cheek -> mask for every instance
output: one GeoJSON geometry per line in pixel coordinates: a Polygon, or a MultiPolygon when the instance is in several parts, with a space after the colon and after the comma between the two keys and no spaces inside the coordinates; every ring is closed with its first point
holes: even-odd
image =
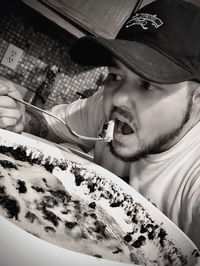
{"type": "Polygon", "coordinates": [[[107,120],[109,120],[110,115],[112,108],[112,99],[113,95],[111,90],[110,89],[106,89],[105,87],[103,95],[103,106],[104,114],[107,120]]]}
{"type": "Polygon", "coordinates": [[[140,126],[141,132],[144,137],[151,138],[159,136],[159,135],[168,133],[173,130],[177,128],[180,124],[181,123],[187,109],[187,104],[182,104],[184,103],[176,104],[180,101],[173,102],[175,101],[161,101],[161,102],[155,105],[155,104],[150,107],[148,109],[141,111],[140,116],[140,126]]]}

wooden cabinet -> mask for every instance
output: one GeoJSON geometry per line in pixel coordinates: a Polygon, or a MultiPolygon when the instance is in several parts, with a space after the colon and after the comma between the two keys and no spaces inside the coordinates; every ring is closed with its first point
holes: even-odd
{"type": "Polygon", "coordinates": [[[22,0],[31,6],[41,13],[49,18],[67,29],[72,31],[71,33],[78,37],[82,37],[80,35],[90,34],[107,38],[115,38],[120,29],[124,23],[128,18],[134,9],[135,11],[141,2],[141,0],[22,0]]]}

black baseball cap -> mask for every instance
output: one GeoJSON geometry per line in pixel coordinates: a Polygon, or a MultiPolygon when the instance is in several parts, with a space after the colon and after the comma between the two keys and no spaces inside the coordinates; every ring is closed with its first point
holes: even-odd
{"type": "Polygon", "coordinates": [[[85,36],[77,40],[71,48],[70,53],[72,60],[79,64],[97,67],[104,66],[113,66],[113,56],[117,58],[133,71],[144,78],[157,83],[164,83],[169,84],[176,83],[188,80],[194,80],[200,82],[200,8],[194,4],[180,0],[157,0],[145,6],[130,16],[119,32],[115,39],[106,39],[101,37],[85,36]]]}

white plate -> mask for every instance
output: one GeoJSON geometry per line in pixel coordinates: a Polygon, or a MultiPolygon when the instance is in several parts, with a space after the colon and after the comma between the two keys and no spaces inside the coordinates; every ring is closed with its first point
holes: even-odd
{"type": "MultiPolygon", "coordinates": [[[[71,153],[56,148],[54,144],[50,145],[39,139],[36,140],[31,138],[0,129],[0,145],[11,146],[20,145],[28,147],[36,153],[42,153],[45,158],[49,156],[54,158],[73,161],[81,164],[89,170],[94,171],[107,180],[111,181],[125,193],[133,198],[135,202],[140,203],[153,220],[159,225],[161,225],[167,233],[168,239],[174,243],[174,246],[180,250],[182,254],[188,258],[188,265],[198,265],[197,258],[193,254],[194,250],[198,250],[193,243],[181,230],[154,206],[147,200],[130,186],[113,174],[105,169],[89,161],[71,153]]],[[[20,265],[67,265],[71,266],[76,265],[117,265],[127,265],[121,263],[113,262],[101,259],[94,258],[89,256],[66,250],[39,239],[12,224],[4,218],[0,216],[0,239],[1,245],[0,252],[0,266],[7,265],[16,265],[17,260],[21,260],[20,265]]],[[[67,186],[66,179],[61,178],[62,183],[67,186]]]]}

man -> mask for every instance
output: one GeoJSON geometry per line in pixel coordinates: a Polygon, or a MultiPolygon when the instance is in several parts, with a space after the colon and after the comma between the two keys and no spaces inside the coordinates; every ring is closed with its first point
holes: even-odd
{"type": "MultiPolygon", "coordinates": [[[[64,119],[77,133],[88,136],[97,136],[102,130],[104,122],[111,119],[115,120],[114,138],[111,143],[97,142],[83,142],[70,135],[66,128],[51,117],[45,117],[37,119],[38,114],[30,121],[26,122],[25,129],[37,134],[39,129],[43,129],[40,135],[57,142],[75,142],[85,150],[94,149],[94,158],[95,162],[108,169],[124,179],[128,178],[129,184],[151,201],[187,234],[200,249],[199,227],[200,223],[200,99],[200,36],[198,29],[200,24],[200,9],[192,4],[177,0],[163,0],[153,2],[139,11],[131,17],[123,27],[115,40],[107,40],[102,38],[88,37],[82,38],[75,43],[70,52],[73,60],[81,64],[99,66],[105,65],[109,67],[103,91],[99,91],[89,98],[84,100],[79,100],[69,105],[58,105],[53,108],[52,112],[64,119]]],[[[1,81],[0,112],[0,126],[5,129],[21,132],[24,126],[24,113],[21,106],[7,96],[16,94],[16,90],[11,83],[1,81]]]]}

